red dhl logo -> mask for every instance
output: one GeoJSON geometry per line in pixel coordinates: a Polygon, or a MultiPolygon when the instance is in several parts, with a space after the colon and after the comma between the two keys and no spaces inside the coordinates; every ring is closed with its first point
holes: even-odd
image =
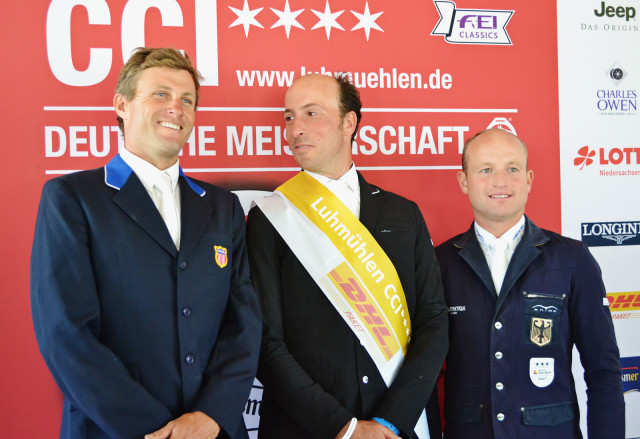
{"type": "Polygon", "coordinates": [[[387,327],[385,322],[379,314],[379,310],[372,300],[363,289],[356,279],[344,275],[348,273],[344,268],[344,263],[329,273],[330,278],[335,285],[341,289],[346,299],[350,302],[354,309],[365,324],[368,330],[377,340],[377,344],[388,361],[392,357],[397,349],[397,343],[391,332],[387,327]]]}
{"type": "Polygon", "coordinates": [[[634,311],[640,311],[640,291],[636,292],[614,293],[608,293],[607,296],[611,312],[634,311]]]}

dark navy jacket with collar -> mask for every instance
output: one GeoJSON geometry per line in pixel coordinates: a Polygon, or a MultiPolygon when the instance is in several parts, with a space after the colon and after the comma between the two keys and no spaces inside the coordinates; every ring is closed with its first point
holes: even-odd
{"type": "Polygon", "coordinates": [[[562,439],[581,438],[577,400],[571,369],[573,344],[578,348],[588,389],[588,437],[592,439],[624,439],[624,406],[618,350],[609,309],[605,302],[606,294],[598,265],[584,244],[537,227],[527,217],[523,237],[511,260],[499,295],[497,295],[486,260],[472,226],[468,231],[445,242],[436,249],[441,268],[446,301],[449,308],[450,349],[446,361],[445,388],[445,438],[450,439],[562,439]]]}
{"type": "Polygon", "coordinates": [[[31,266],[31,297],[35,331],[42,354],[65,397],[60,438],[139,438],[187,412],[202,411],[218,422],[223,431],[220,437],[247,438],[241,416],[256,372],[261,327],[258,302],[250,282],[246,251],[244,214],[237,198],[229,192],[208,184],[189,180],[180,170],[181,212],[181,246],[178,252],[161,216],[138,177],[117,155],[105,168],[75,173],[50,180],[44,186],[36,227],[31,266]],[[217,263],[215,246],[221,247],[217,263]]]}

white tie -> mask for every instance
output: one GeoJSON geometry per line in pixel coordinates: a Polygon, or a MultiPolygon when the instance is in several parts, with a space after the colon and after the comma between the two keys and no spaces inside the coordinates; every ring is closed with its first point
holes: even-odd
{"type": "Polygon", "coordinates": [[[508,246],[508,241],[498,238],[491,242],[490,246],[493,252],[491,260],[491,273],[497,294],[499,294],[509,262],[509,259],[507,254],[508,246]]]}
{"type": "Polygon", "coordinates": [[[176,247],[178,250],[180,244],[179,225],[178,218],[173,187],[171,181],[171,177],[166,172],[162,172],[154,182],[154,186],[160,194],[161,196],[159,200],[158,208],[176,247]]]}

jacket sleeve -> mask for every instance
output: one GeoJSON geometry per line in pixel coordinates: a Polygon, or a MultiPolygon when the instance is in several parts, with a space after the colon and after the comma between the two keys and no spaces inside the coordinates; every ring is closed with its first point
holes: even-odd
{"type": "Polygon", "coordinates": [[[429,399],[438,377],[448,349],[448,317],[439,267],[429,233],[422,215],[416,204],[412,202],[416,227],[415,246],[413,250],[415,277],[416,302],[415,311],[411,321],[412,333],[408,351],[403,364],[396,377],[376,411],[376,415],[390,422],[400,430],[405,437],[411,437],[416,424],[429,399]]]}
{"type": "Polygon", "coordinates": [[[261,320],[259,303],[251,283],[245,238],[245,217],[237,197],[234,194],[232,210],[233,247],[230,259],[232,264],[231,289],[223,323],[215,346],[203,376],[203,387],[194,408],[203,412],[219,423],[223,431],[233,438],[238,430],[244,427],[241,415],[248,398],[256,372],[261,338],[261,320]]]}
{"type": "Polygon", "coordinates": [[[584,377],[587,387],[587,419],[588,435],[590,439],[623,439],[625,435],[625,409],[618,349],[610,311],[604,300],[606,300],[606,292],[598,264],[585,246],[582,250],[573,281],[570,308],[571,331],[584,369],[584,377]]]}
{"type": "Polygon", "coordinates": [[[263,316],[263,334],[258,373],[258,377],[269,394],[288,415],[295,419],[317,438],[334,438],[353,416],[350,412],[313,380],[288,350],[284,337],[282,310],[283,304],[281,286],[281,276],[286,267],[282,268],[277,243],[278,234],[260,209],[256,207],[249,212],[247,226],[247,240],[253,281],[260,300],[263,316]],[[298,409],[305,406],[305,410],[298,409]]]}
{"type": "Polygon", "coordinates": [[[99,341],[101,310],[91,259],[90,227],[80,202],[63,180],[55,179],[46,183],[43,189],[36,226],[31,261],[31,298],[34,327],[40,350],[55,380],[69,402],[111,436],[123,438],[139,437],[160,428],[172,418],[169,410],[130,376],[121,360],[99,341]]]}

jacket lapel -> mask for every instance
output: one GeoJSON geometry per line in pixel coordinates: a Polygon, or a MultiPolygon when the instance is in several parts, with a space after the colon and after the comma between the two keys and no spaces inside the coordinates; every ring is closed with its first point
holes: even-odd
{"type": "Polygon", "coordinates": [[[125,183],[113,197],[113,201],[117,205],[136,223],[163,248],[173,257],[177,257],[177,250],[169,232],[160,214],[146,190],[134,172],[131,172],[125,183]]]}
{"type": "Polygon", "coordinates": [[[490,271],[484,254],[476,237],[473,223],[469,230],[461,236],[462,237],[453,244],[460,249],[459,254],[472,269],[486,287],[488,291],[492,293],[495,300],[497,295],[490,271]]]}
{"type": "Polygon", "coordinates": [[[533,224],[525,215],[525,227],[524,234],[511,259],[504,279],[501,291],[505,292],[505,294],[501,294],[498,299],[497,308],[503,303],[508,293],[529,266],[542,252],[538,247],[546,243],[549,239],[540,228],[533,224]]]}
{"type": "Polygon", "coordinates": [[[380,189],[371,185],[364,179],[362,175],[358,172],[359,185],[360,191],[360,222],[368,229],[371,234],[375,236],[375,230],[383,204],[383,197],[380,189]]]}
{"type": "Polygon", "coordinates": [[[179,183],[181,194],[181,236],[180,253],[187,257],[195,248],[206,226],[210,220],[213,210],[210,204],[206,202],[202,196],[204,191],[200,194],[196,193],[185,176],[183,175],[179,178],[179,183]]]}

